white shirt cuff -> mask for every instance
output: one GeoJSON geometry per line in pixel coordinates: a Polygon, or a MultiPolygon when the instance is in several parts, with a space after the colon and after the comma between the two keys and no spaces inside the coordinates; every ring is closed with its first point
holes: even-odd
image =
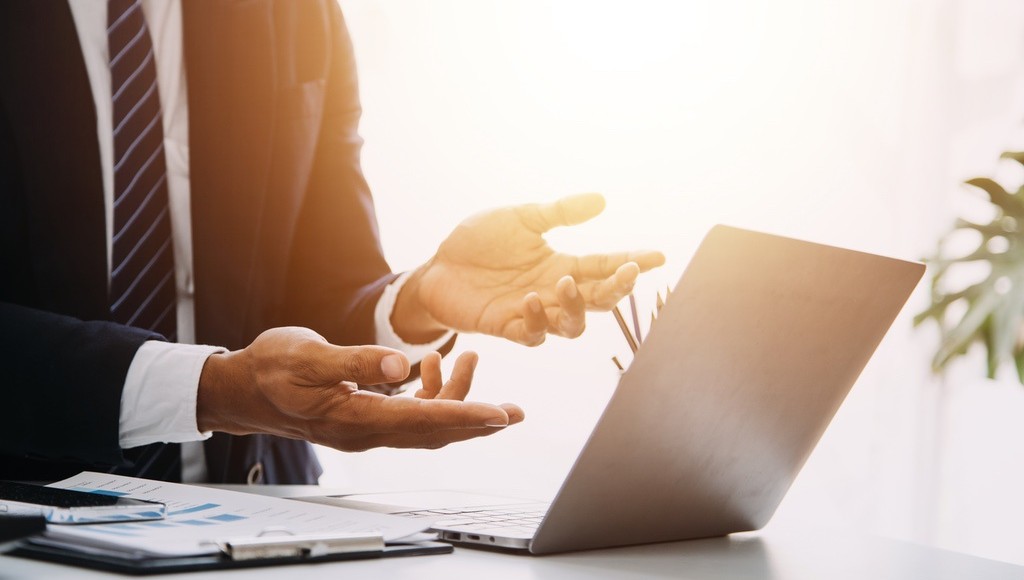
{"type": "Polygon", "coordinates": [[[119,440],[121,448],[125,449],[159,442],[175,443],[208,439],[212,433],[198,431],[196,416],[196,405],[199,380],[205,362],[210,355],[227,351],[223,348],[203,345],[189,345],[147,340],[137,351],[127,373],[121,401],[119,428],[119,440]]]}
{"type": "Polygon", "coordinates": [[[436,351],[446,344],[454,336],[454,331],[448,331],[436,340],[423,344],[410,344],[401,339],[395,331],[391,323],[391,315],[395,307],[399,292],[411,276],[411,272],[405,272],[385,288],[375,308],[376,341],[378,345],[396,349],[402,351],[409,359],[411,364],[415,364],[421,361],[428,353],[436,351]]]}

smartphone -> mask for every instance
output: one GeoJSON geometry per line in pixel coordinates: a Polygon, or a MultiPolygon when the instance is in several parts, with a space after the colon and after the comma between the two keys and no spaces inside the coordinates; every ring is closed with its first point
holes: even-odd
{"type": "Polygon", "coordinates": [[[160,503],[119,496],[56,488],[22,483],[2,481],[0,485],[0,514],[43,516],[47,522],[57,524],[69,524],[138,521],[163,519],[166,514],[166,506],[160,503]]]}

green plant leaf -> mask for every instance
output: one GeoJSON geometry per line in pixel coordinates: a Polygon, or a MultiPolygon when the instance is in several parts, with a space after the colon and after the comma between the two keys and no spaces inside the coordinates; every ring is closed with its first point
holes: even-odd
{"type": "Polygon", "coordinates": [[[917,314],[913,319],[913,325],[918,326],[930,318],[935,318],[940,317],[949,306],[957,301],[965,298],[969,299],[976,295],[980,285],[975,285],[963,290],[948,294],[939,294],[933,288],[933,304],[926,310],[917,314]]]}
{"type": "Polygon", "coordinates": [[[994,340],[994,317],[988,317],[985,321],[981,329],[981,333],[982,341],[986,351],[986,377],[990,379],[995,379],[999,364],[998,352],[993,348],[994,340]]]}
{"type": "Polygon", "coordinates": [[[983,235],[983,243],[987,243],[988,240],[994,237],[1004,237],[1013,233],[1013,230],[1007,230],[1001,222],[995,222],[988,224],[979,224],[965,220],[961,218],[956,220],[954,228],[960,230],[972,230],[977,231],[983,235]]]}
{"type": "Polygon", "coordinates": [[[1004,188],[992,179],[982,177],[969,179],[966,184],[982,189],[989,195],[990,200],[1008,214],[1018,218],[1024,218],[1024,202],[1006,192],[1004,188]]]}
{"type": "MultiPolygon", "coordinates": [[[[1020,379],[1024,384],[1024,255],[1024,193],[1024,186],[1011,194],[991,178],[979,177],[965,182],[984,191],[995,210],[993,219],[987,223],[978,223],[964,219],[957,219],[951,231],[940,239],[934,256],[928,259],[932,279],[930,287],[933,301],[913,318],[915,326],[934,319],[940,330],[940,343],[932,362],[933,369],[940,373],[954,359],[966,353],[973,344],[981,343],[986,353],[986,374],[993,378],[1003,364],[1013,359],[1020,379]],[[943,250],[952,233],[972,230],[980,235],[980,242],[966,255],[950,256],[943,250]],[[980,282],[955,287],[957,265],[983,263],[990,265],[990,273],[980,282]],[[966,311],[952,320],[949,309],[962,307],[965,302],[966,311]]],[[[1024,152],[1007,152],[1001,156],[1024,165],[1024,152]]]]}
{"type": "Polygon", "coordinates": [[[982,296],[972,303],[963,317],[944,337],[939,349],[933,360],[933,368],[940,371],[953,356],[964,353],[972,342],[980,338],[979,331],[998,303],[999,296],[994,287],[988,287],[982,296]]]}
{"type": "Polygon", "coordinates": [[[1009,280],[1012,285],[1003,298],[993,314],[991,326],[992,334],[991,354],[990,358],[997,365],[1011,358],[1014,352],[1022,321],[1024,309],[1024,280],[1019,274],[1009,280]]]}
{"type": "Polygon", "coordinates": [[[1000,158],[1005,159],[1010,159],[1018,162],[1024,165],[1024,152],[1005,152],[1000,155],[1000,158]]]}

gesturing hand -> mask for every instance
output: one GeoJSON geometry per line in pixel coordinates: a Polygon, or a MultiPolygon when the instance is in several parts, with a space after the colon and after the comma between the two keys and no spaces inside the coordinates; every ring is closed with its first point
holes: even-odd
{"type": "Polygon", "coordinates": [[[492,434],[523,419],[523,411],[514,404],[494,405],[463,401],[470,387],[477,358],[472,352],[459,357],[449,383],[441,387],[439,355],[430,355],[421,364],[424,388],[415,398],[386,396],[357,389],[356,383],[377,384],[402,380],[409,375],[410,365],[404,354],[388,348],[373,346],[342,347],[329,344],[324,338],[307,328],[274,328],[261,334],[245,349],[209,357],[202,372],[197,403],[197,420],[200,430],[212,430],[238,434],[266,433],[314,442],[345,451],[360,451],[379,446],[437,448],[449,443],[492,434]]]}
{"type": "Polygon", "coordinates": [[[533,204],[498,209],[480,214],[463,221],[441,245],[433,258],[413,274],[400,295],[392,320],[397,332],[408,340],[423,342],[445,328],[500,336],[525,345],[540,345],[548,333],[569,337],[579,336],[585,327],[585,310],[609,310],[631,291],[639,273],[663,264],[662,253],[650,251],[576,256],[555,252],[545,241],[543,234],[554,227],[574,225],[592,219],[604,209],[604,198],[598,194],[584,194],[565,198],[550,204],[533,204]]]}

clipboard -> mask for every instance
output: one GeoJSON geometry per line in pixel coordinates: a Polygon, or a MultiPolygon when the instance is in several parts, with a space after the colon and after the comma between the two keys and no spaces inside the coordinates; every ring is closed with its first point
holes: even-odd
{"type": "Polygon", "coordinates": [[[254,494],[92,472],[83,472],[51,486],[95,493],[129,496],[164,503],[168,509],[162,520],[70,525],[48,525],[43,533],[26,538],[9,555],[136,575],[310,563],[345,560],[451,553],[452,547],[423,532],[430,522],[376,513],[322,506],[254,494]]]}
{"type": "Polygon", "coordinates": [[[134,558],[123,554],[79,551],[50,545],[31,538],[6,555],[139,576],[196,571],[220,570],[378,558],[443,554],[452,553],[453,547],[449,544],[433,541],[387,544],[374,547],[350,545],[343,549],[320,551],[301,545],[307,538],[294,537],[241,551],[244,555],[223,550],[218,554],[195,556],[160,557],[146,556],[134,558]],[[257,554],[261,548],[272,548],[257,554]]]}

